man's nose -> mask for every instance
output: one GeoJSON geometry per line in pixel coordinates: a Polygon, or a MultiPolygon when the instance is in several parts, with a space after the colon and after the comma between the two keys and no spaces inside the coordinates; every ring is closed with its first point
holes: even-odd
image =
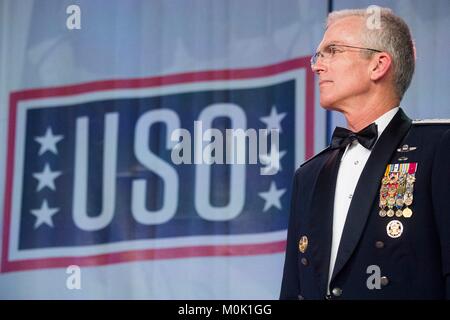
{"type": "Polygon", "coordinates": [[[321,59],[318,59],[315,64],[311,65],[311,68],[314,73],[321,74],[319,73],[325,71],[325,67],[323,63],[322,64],[321,59]]]}

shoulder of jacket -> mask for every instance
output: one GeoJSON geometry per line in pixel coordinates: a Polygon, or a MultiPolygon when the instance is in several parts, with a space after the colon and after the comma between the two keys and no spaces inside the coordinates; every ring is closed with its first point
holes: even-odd
{"type": "Polygon", "coordinates": [[[328,146],[313,156],[303,162],[300,166],[301,167],[302,167],[311,161],[315,159],[320,155],[328,151],[328,150],[332,150],[330,148],[330,146],[328,146]]]}
{"type": "Polygon", "coordinates": [[[412,124],[420,126],[421,125],[450,125],[450,119],[414,119],[416,120],[412,120],[412,124]]]}

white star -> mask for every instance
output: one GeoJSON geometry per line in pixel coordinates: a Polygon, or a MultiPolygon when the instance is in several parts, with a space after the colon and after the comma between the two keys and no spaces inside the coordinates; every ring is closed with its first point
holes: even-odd
{"type": "Polygon", "coordinates": [[[281,151],[281,152],[276,148],[272,148],[271,153],[269,154],[264,155],[260,155],[260,160],[263,165],[265,165],[264,167],[260,168],[260,174],[263,175],[272,175],[278,173],[278,171],[282,171],[281,160],[285,155],[287,151],[281,151]]]}
{"type": "Polygon", "coordinates": [[[40,225],[45,224],[50,225],[48,226],[53,227],[53,224],[52,217],[55,213],[59,211],[59,208],[49,208],[48,205],[47,200],[44,200],[41,206],[41,208],[31,210],[31,212],[37,219],[34,226],[34,229],[37,229],[40,225]]]}
{"type": "Polygon", "coordinates": [[[282,209],[280,201],[280,197],[286,192],[286,189],[277,189],[276,185],[274,181],[272,181],[270,187],[269,191],[265,192],[260,192],[259,195],[261,197],[265,200],[265,205],[263,210],[264,212],[266,211],[273,206],[281,210],[282,209]]]}
{"type": "Polygon", "coordinates": [[[55,190],[54,178],[55,179],[62,174],[61,173],[60,171],[51,171],[50,167],[46,162],[44,169],[41,173],[33,173],[33,176],[39,181],[36,192],[37,191],[41,191],[40,190],[48,186],[51,190],[55,190]]]}
{"type": "Polygon", "coordinates": [[[43,154],[47,151],[53,152],[54,154],[58,154],[56,143],[63,139],[65,137],[62,135],[53,135],[53,133],[51,127],[48,127],[44,136],[35,137],[34,139],[39,143],[41,144],[39,152],[39,156],[43,154]]]}
{"type": "Polygon", "coordinates": [[[281,133],[282,131],[281,125],[280,123],[282,120],[286,115],[286,113],[284,113],[278,114],[277,111],[276,106],[272,106],[272,108],[269,116],[259,118],[262,122],[266,123],[267,127],[268,130],[273,129],[279,129],[281,133]]]}

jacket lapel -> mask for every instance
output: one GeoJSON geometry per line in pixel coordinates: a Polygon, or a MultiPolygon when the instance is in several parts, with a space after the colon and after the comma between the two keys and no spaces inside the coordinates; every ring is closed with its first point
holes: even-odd
{"type": "Polygon", "coordinates": [[[318,281],[320,296],[325,296],[329,270],[329,264],[331,251],[332,231],[332,226],[334,199],[334,194],[339,163],[343,153],[344,152],[338,149],[330,151],[330,156],[326,160],[319,173],[316,184],[313,191],[313,196],[311,204],[309,227],[310,233],[311,256],[316,274],[319,278],[318,281]]]}
{"type": "Polygon", "coordinates": [[[333,272],[332,279],[339,273],[352,254],[360,238],[367,221],[369,214],[372,210],[374,203],[377,199],[381,178],[384,174],[387,165],[398,145],[409,130],[411,125],[411,120],[406,116],[404,112],[400,109],[383,132],[373,149],[357,184],[353,198],[350,205],[341,239],[333,272]]]}

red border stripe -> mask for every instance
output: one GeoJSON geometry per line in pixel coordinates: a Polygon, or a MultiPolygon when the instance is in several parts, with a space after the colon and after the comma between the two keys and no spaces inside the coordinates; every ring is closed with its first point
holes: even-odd
{"type": "Polygon", "coordinates": [[[57,87],[29,89],[11,93],[17,95],[17,100],[22,100],[49,97],[73,95],[78,94],[95,91],[111,90],[116,89],[143,88],[156,87],[184,83],[208,81],[231,80],[235,80],[270,76],[300,68],[306,68],[310,76],[312,72],[309,67],[309,57],[293,59],[269,66],[243,69],[217,70],[184,73],[147,78],[121,79],[88,82],[74,85],[57,87]]]}
{"type": "Polygon", "coordinates": [[[82,266],[97,266],[136,261],[164,259],[172,259],[193,257],[222,256],[244,256],[266,254],[283,252],[285,250],[286,240],[262,244],[242,245],[234,245],[228,246],[224,245],[208,246],[174,247],[176,248],[159,249],[137,250],[82,257],[53,258],[13,261],[8,263],[2,271],[7,272],[21,270],[26,270],[65,267],[74,264],[82,266]]]}

